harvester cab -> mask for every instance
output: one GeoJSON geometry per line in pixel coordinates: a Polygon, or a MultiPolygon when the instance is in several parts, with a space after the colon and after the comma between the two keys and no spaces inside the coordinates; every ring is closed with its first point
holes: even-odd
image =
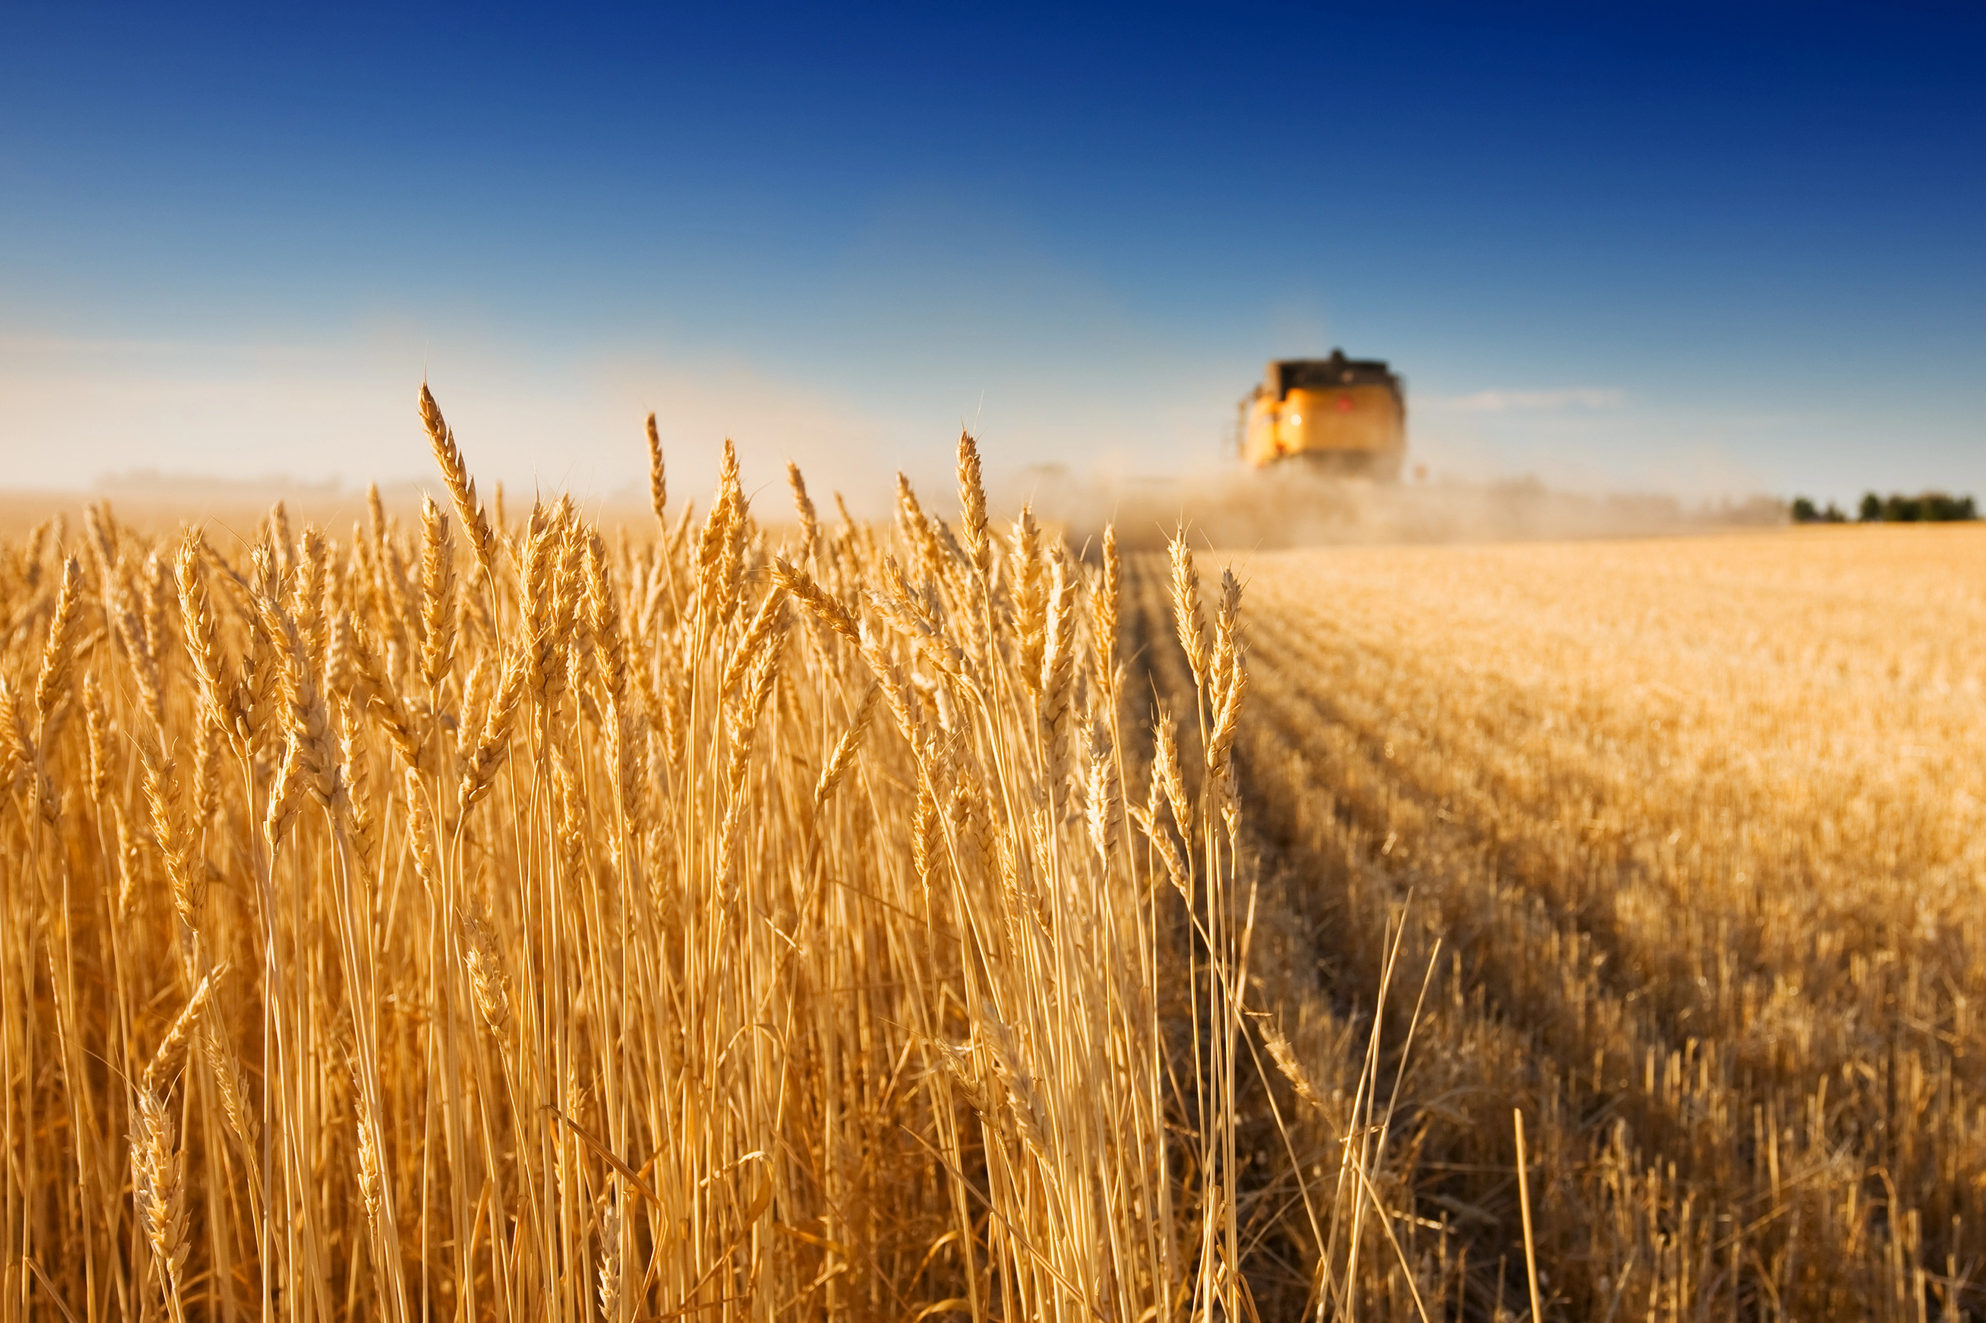
{"type": "Polygon", "coordinates": [[[1348,359],[1339,349],[1326,359],[1272,360],[1261,383],[1241,403],[1241,457],[1257,470],[1288,461],[1304,462],[1335,473],[1358,474],[1389,480],[1398,478],[1405,452],[1405,407],[1403,383],[1384,361],[1348,359]]]}

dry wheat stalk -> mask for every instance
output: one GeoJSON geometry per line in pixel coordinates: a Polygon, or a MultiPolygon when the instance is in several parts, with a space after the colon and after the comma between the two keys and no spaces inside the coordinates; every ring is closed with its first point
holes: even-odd
{"type": "Polygon", "coordinates": [[[861,645],[861,633],[855,619],[843,605],[817,584],[810,575],[781,558],[775,558],[772,568],[774,579],[784,590],[805,606],[821,623],[851,643],[861,645]]]}
{"type": "Polygon", "coordinates": [[[64,561],[62,580],[43,653],[34,692],[34,717],[39,740],[46,744],[55,734],[54,720],[59,700],[65,694],[74,657],[79,619],[82,574],[79,562],[72,556],[64,561]]]}
{"type": "Polygon", "coordinates": [[[879,686],[872,684],[864,694],[849,728],[841,737],[824,765],[814,791],[814,802],[816,814],[824,807],[852,765],[872,718],[881,690],[879,686]]]}
{"type": "Polygon", "coordinates": [[[1196,682],[1205,685],[1209,660],[1199,588],[1199,580],[1192,553],[1182,530],[1169,541],[1171,569],[1171,601],[1177,636],[1196,682]]]}
{"type": "Polygon", "coordinates": [[[418,408],[437,465],[449,490],[469,541],[485,574],[494,574],[496,543],[494,534],[477,495],[475,484],[459,448],[425,381],[420,388],[418,408]]]}
{"type": "Polygon", "coordinates": [[[449,672],[455,654],[455,627],[453,567],[453,554],[448,521],[431,498],[423,498],[423,532],[420,672],[431,693],[438,693],[449,672]]]}
{"type": "Polygon", "coordinates": [[[184,1317],[181,1299],[181,1278],[190,1247],[187,1240],[183,1158],[177,1144],[172,1119],[160,1097],[142,1087],[138,1092],[130,1141],[130,1151],[136,1219],[160,1278],[168,1312],[176,1322],[184,1317]]]}
{"type": "Polygon", "coordinates": [[[465,812],[487,793],[509,752],[510,736],[527,677],[527,665],[514,653],[504,666],[480,733],[467,759],[457,792],[461,809],[465,812]]]}
{"type": "Polygon", "coordinates": [[[797,464],[789,462],[787,468],[789,485],[793,496],[796,515],[801,529],[799,551],[805,563],[813,563],[819,555],[821,536],[818,515],[814,504],[808,494],[803,476],[797,464]]]}
{"type": "Polygon", "coordinates": [[[667,498],[666,473],[662,448],[655,413],[647,414],[645,428],[649,461],[649,485],[651,508],[662,536],[667,537],[668,525],[666,514],[667,498]]]}

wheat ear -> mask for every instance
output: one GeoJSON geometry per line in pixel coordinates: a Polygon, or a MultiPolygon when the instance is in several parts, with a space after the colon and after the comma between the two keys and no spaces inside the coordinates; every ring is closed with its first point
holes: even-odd
{"type": "Polygon", "coordinates": [[[821,622],[846,640],[859,646],[862,642],[861,632],[854,618],[840,602],[817,583],[810,575],[781,558],[776,558],[771,571],[776,582],[802,604],[821,622]]]}
{"type": "Polygon", "coordinates": [[[789,461],[787,467],[789,486],[793,494],[795,509],[801,531],[800,546],[805,558],[811,561],[818,555],[821,534],[817,510],[807,491],[804,478],[797,464],[789,461]]]}
{"type": "Polygon", "coordinates": [[[649,474],[651,507],[662,535],[667,537],[669,530],[666,514],[667,490],[664,457],[655,413],[651,412],[647,415],[645,426],[649,457],[649,474]]]}
{"type": "Polygon", "coordinates": [[[51,718],[58,702],[65,692],[74,658],[81,589],[81,566],[73,556],[65,561],[62,580],[34,691],[34,714],[39,741],[45,746],[55,731],[51,718]]]}
{"type": "Polygon", "coordinates": [[[1181,530],[1169,540],[1171,573],[1170,592],[1177,636],[1186,655],[1197,685],[1204,687],[1208,679],[1208,651],[1197,574],[1192,554],[1181,530]]]}
{"type": "Polygon", "coordinates": [[[419,392],[418,407],[436,462],[448,487],[467,536],[486,575],[495,574],[495,538],[460,449],[427,384],[423,382],[419,392]]]}
{"type": "Polygon", "coordinates": [[[872,719],[881,691],[880,686],[872,684],[861,701],[850,727],[837,743],[822,771],[815,790],[814,804],[817,815],[832,796],[852,764],[872,719]]]}
{"type": "Polygon", "coordinates": [[[453,552],[448,519],[431,498],[423,498],[422,605],[421,609],[422,641],[420,660],[422,678],[436,698],[453,662],[455,646],[453,552]]]}

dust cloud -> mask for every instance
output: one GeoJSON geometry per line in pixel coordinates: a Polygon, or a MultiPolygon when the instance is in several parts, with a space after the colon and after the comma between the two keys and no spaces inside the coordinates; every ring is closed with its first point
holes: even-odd
{"type": "Polygon", "coordinates": [[[1235,470],[1186,478],[1088,478],[1057,467],[1028,470],[1005,483],[1008,506],[1031,500],[1038,518],[1064,526],[1078,543],[1113,522],[1125,550],[1156,548],[1182,524],[1195,532],[1195,541],[1223,549],[1250,550],[1326,545],[1564,540],[1670,535],[1787,523],[1784,504],[1766,496],[1691,505],[1674,496],[1648,493],[1587,494],[1554,490],[1530,478],[1485,483],[1402,481],[1395,483],[1332,474],[1290,464],[1263,471],[1235,470]]]}

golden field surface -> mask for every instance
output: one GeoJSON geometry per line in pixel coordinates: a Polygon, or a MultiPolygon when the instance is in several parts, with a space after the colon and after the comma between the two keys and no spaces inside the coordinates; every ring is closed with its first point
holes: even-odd
{"type": "Polygon", "coordinates": [[[1986,539],[1972,529],[1791,531],[1641,542],[1319,550],[1248,555],[1117,555],[1113,537],[1071,545],[1028,513],[991,521],[969,439],[943,517],[902,482],[887,526],[820,518],[795,472],[792,508],[756,509],[734,464],[702,508],[671,494],[651,430],[652,520],[598,527],[565,502],[509,515],[482,502],[441,411],[423,391],[422,418],[446,498],[405,522],[375,503],[350,529],[293,528],[288,514],[154,535],[100,505],[0,542],[0,1318],[1068,1320],[1954,1318],[1978,1313],[1986,1142],[1973,1010],[1986,978],[1970,934],[1980,876],[1986,539]]]}
{"type": "MultiPolygon", "coordinates": [[[[1277,877],[1313,968],[1287,990],[1285,1031],[1329,1120],[1325,1134],[1352,1133],[1357,1063],[1339,1044],[1362,1044],[1398,916],[1406,915],[1381,1041],[1412,1034],[1379,1164],[1428,1312],[1528,1313],[1519,1194],[1529,1193],[1544,1314],[1571,1319],[1976,1317],[1986,1230],[1986,1075],[1978,1047],[1986,967],[1978,937],[1986,862],[1986,536],[1971,528],[1814,530],[1647,542],[1272,553],[1238,566],[1248,594],[1249,709],[1238,742],[1248,842],[1265,879],[1277,877]],[[1531,1161],[1527,1193],[1515,1183],[1513,1108],[1526,1113],[1531,1161]]],[[[1129,614],[1161,652],[1167,611],[1151,564],[1129,614]]]]}

